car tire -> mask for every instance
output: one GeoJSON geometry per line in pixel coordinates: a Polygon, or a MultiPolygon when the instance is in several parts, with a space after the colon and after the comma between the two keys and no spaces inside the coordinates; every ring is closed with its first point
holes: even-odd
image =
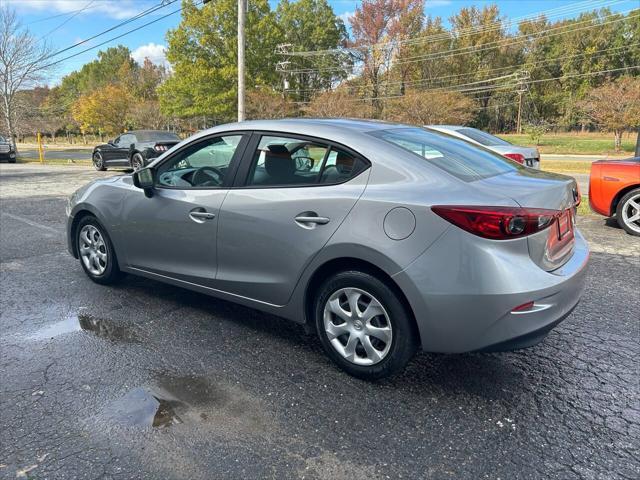
{"type": "Polygon", "coordinates": [[[131,158],[130,162],[131,168],[132,168],[134,172],[139,170],[142,168],[144,168],[145,164],[143,156],[139,153],[135,153],[131,158]]]}
{"type": "Polygon", "coordinates": [[[117,258],[110,238],[106,230],[98,220],[93,216],[88,215],[82,218],[78,224],[75,231],[78,256],[79,260],[84,271],[91,280],[99,284],[106,285],[113,284],[120,280],[123,275],[119,268],[117,258]]]}
{"type": "Polygon", "coordinates": [[[640,188],[637,188],[625,194],[617,204],[616,213],[617,222],[629,235],[640,236],[640,188]]]}
{"type": "Polygon", "coordinates": [[[318,291],[314,306],[315,325],[321,342],[328,356],[342,369],[351,375],[366,380],[375,380],[391,376],[402,371],[418,349],[418,335],[412,315],[392,287],[371,274],[361,271],[345,271],[333,275],[325,281],[318,291]],[[350,301],[355,303],[357,312],[353,316],[350,301]],[[365,313],[373,306],[370,314],[365,313]]]}
{"type": "Polygon", "coordinates": [[[100,152],[94,152],[93,156],[92,154],[92,159],[94,168],[98,171],[105,171],[106,169],[103,158],[100,152]]]}

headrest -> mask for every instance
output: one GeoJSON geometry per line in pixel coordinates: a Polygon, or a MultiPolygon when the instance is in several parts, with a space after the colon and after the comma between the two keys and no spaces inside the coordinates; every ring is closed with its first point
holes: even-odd
{"type": "Polygon", "coordinates": [[[278,179],[285,179],[292,176],[295,172],[295,161],[284,145],[269,145],[265,157],[265,170],[269,176],[278,179]]]}

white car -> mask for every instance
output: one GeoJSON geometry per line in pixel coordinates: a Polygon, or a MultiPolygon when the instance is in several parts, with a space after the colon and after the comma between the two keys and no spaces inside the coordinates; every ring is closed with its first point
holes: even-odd
{"type": "Polygon", "coordinates": [[[525,147],[514,145],[504,140],[478,129],[462,126],[440,125],[427,125],[426,128],[451,135],[481,146],[507,157],[519,163],[531,168],[540,169],[540,155],[536,148],[525,147]]]}

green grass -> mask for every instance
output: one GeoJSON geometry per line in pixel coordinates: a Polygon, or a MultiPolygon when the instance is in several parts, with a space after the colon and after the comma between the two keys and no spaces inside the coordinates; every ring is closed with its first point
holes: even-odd
{"type": "MultiPolygon", "coordinates": [[[[614,139],[613,134],[589,133],[577,133],[555,134],[550,134],[543,135],[540,143],[537,147],[542,154],[573,154],[596,155],[621,155],[630,154],[634,152],[636,140],[636,133],[623,135],[622,147],[622,151],[616,153],[614,149],[614,139]]],[[[517,145],[530,146],[536,146],[527,134],[500,134],[499,137],[517,145]]]]}
{"type": "Polygon", "coordinates": [[[547,171],[558,173],[565,173],[569,174],[582,173],[590,173],[591,162],[587,161],[573,161],[551,160],[546,160],[542,156],[541,163],[541,169],[547,171]]]}

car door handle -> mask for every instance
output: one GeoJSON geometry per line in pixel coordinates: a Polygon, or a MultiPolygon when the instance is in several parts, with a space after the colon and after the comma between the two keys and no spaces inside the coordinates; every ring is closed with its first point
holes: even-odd
{"type": "Polygon", "coordinates": [[[313,224],[324,225],[329,223],[330,219],[326,217],[323,217],[311,215],[300,215],[295,217],[295,221],[302,224],[313,224]]]}
{"type": "Polygon", "coordinates": [[[201,211],[193,211],[189,213],[189,217],[193,220],[197,222],[201,223],[206,220],[210,220],[215,218],[215,214],[207,212],[201,211]]]}

